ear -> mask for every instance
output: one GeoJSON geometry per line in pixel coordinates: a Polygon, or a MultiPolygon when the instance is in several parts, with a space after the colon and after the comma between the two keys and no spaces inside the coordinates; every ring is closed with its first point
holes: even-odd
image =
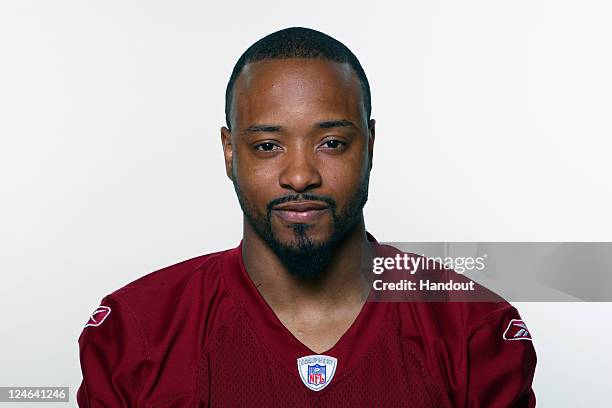
{"type": "Polygon", "coordinates": [[[369,166],[371,171],[373,164],[374,143],[375,141],[375,121],[374,119],[370,119],[368,125],[368,147],[369,161],[370,165],[369,166]]]}
{"type": "Polygon", "coordinates": [[[221,129],[221,139],[223,150],[225,166],[226,170],[226,174],[231,181],[233,178],[233,147],[231,139],[231,132],[227,127],[223,126],[221,129]]]}

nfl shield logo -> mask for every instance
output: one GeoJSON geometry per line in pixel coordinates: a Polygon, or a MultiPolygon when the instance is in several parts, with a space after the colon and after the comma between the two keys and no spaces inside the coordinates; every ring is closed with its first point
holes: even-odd
{"type": "Polygon", "coordinates": [[[319,391],[326,387],[331,381],[334,375],[337,365],[337,360],[336,358],[324,355],[311,355],[297,359],[298,371],[305,386],[314,391],[319,391]]]}
{"type": "Polygon", "coordinates": [[[325,383],[326,375],[326,366],[317,364],[313,365],[308,365],[308,384],[319,385],[325,383]]]}

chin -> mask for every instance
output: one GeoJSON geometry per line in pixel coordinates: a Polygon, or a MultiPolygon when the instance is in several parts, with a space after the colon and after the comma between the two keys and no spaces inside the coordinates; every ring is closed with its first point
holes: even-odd
{"type": "Polygon", "coordinates": [[[327,228],[310,224],[292,224],[288,226],[283,226],[280,231],[275,231],[275,236],[278,241],[284,245],[295,247],[300,246],[308,246],[312,245],[317,246],[324,245],[331,239],[332,233],[331,229],[328,226],[327,228]]]}

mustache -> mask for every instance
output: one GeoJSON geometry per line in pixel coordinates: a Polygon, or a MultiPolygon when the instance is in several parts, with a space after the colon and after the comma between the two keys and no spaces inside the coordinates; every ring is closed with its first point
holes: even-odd
{"type": "Polygon", "coordinates": [[[305,193],[303,194],[298,194],[288,195],[276,198],[272,200],[268,203],[267,208],[269,214],[274,206],[288,202],[297,201],[318,201],[327,203],[332,211],[335,212],[336,205],[336,201],[332,198],[328,196],[312,194],[305,193]]]}

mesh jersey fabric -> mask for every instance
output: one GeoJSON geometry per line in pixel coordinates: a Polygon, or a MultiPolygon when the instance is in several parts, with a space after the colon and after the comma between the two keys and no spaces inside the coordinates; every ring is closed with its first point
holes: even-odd
{"type": "Polygon", "coordinates": [[[80,357],[83,380],[76,396],[81,407],[280,407],[306,406],[321,407],[365,406],[398,407],[534,407],[536,398],[531,387],[537,356],[531,341],[504,341],[502,334],[509,323],[521,316],[506,302],[429,303],[425,302],[367,302],[353,324],[333,348],[322,354],[338,358],[336,373],[329,385],[320,391],[309,390],[301,381],[296,362],[298,358],[314,353],[292,336],[266,304],[245,271],[241,255],[242,241],[236,248],[191,259],[149,274],[106,296],[101,302],[110,312],[99,325],[84,328],[79,339],[80,357]]]}
{"type": "Polygon", "coordinates": [[[445,389],[434,382],[426,369],[422,358],[411,344],[399,337],[399,322],[396,313],[391,313],[379,334],[379,339],[354,369],[340,378],[334,377],[332,386],[321,391],[314,392],[305,387],[300,380],[291,375],[275,358],[273,351],[262,345],[242,312],[238,311],[221,329],[200,361],[198,376],[198,407],[245,407],[249,406],[288,407],[308,406],[317,407],[422,407],[452,407],[445,389]]]}

